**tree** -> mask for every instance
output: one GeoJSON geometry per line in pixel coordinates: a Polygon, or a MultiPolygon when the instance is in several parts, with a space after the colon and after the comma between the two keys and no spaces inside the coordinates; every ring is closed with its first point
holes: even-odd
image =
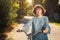
{"type": "MultiPolygon", "coordinates": [[[[5,36],[4,33],[9,31],[10,29],[10,32],[12,28],[11,28],[10,24],[17,22],[16,21],[17,16],[18,16],[16,12],[19,7],[19,5],[18,0],[3,0],[5,1],[1,0],[0,1],[0,40],[4,40],[5,40],[5,36]],[[2,37],[2,35],[3,35],[3,36],[2,37]],[[2,38],[3,39],[1,39],[1,38],[2,38]]],[[[6,37],[7,37],[7,36],[6,35],[6,37]]]]}
{"type": "Polygon", "coordinates": [[[45,5],[45,7],[47,11],[49,17],[51,21],[53,20],[53,16],[54,12],[55,9],[58,4],[58,0],[46,0],[45,5]]]}

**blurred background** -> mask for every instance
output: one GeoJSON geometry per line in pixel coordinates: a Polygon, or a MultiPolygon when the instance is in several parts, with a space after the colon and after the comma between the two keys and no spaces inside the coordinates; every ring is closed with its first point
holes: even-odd
{"type": "Polygon", "coordinates": [[[8,33],[12,31],[16,25],[20,23],[19,20],[23,19],[25,16],[34,16],[32,10],[32,8],[35,6],[33,5],[39,4],[43,5],[47,11],[44,15],[49,17],[50,24],[51,23],[55,23],[56,25],[60,25],[60,0],[0,0],[0,40],[5,40],[7,37],[6,33],[8,33]]]}

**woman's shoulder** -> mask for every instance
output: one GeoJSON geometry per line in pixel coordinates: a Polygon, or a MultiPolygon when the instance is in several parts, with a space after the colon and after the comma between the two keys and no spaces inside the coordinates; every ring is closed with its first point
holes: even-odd
{"type": "MultiPolygon", "coordinates": [[[[42,19],[48,19],[48,17],[47,16],[43,16],[42,19]]],[[[36,17],[34,17],[30,20],[39,19],[36,17]]]]}
{"type": "MultiPolygon", "coordinates": [[[[44,19],[45,17],[45,19],[49,17],[46,16],[43,16],[42,19],[44,19]]],[[[38,19],[38,17],[33,17],[32,20],[34,19],[38,19]]]]}
{"type": "Polygon", "coordinates": [[[46,16],[44,16],[44,19],[46,20],[50,19],[46,16]]]}
{"type": "Polygon", "coordinates": [[[43,17],[48,19],[48,17],[47,16],[43,16],[43,17]]]}

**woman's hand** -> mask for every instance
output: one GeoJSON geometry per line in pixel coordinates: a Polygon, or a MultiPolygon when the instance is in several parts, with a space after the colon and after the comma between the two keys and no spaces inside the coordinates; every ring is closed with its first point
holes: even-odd
{"type": "Polygon", "coordinates": [[[21,28],[16,31],[19,32],[23,32],[24,29],[25,31],[25,27],[21,27],[21,28]]]}
{"type": "Polygon", "coordinates": [[[43,29],[43,33],[45,34],[48,33],[48,29],[47,27],[44,31],[43,29]]]}
{"type": "Polygon", "coordinates": [[[23,30],[18,29],[17,32],[22,32],[23,30]]]}

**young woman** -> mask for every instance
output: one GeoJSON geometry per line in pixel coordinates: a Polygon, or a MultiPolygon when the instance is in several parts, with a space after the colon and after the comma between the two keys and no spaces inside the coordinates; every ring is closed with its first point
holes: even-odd
{"type": "Polygon", "coordinates": [[[50,32],[50,29],[48,17],[47,16],[43,16],[43,15],[46,11],[42,5],[38,4],[36,5],[35,5],[33,9],[33,11],[34,15],[36,16],[29,21],[27,21],[29,22],[25,24],[20,31],[28,32],[27,31],[29,30],[29,26],[32,25],[32,34],[36,33],[38,34],[34,34],[36,35],[32,36],[32,40],[48,40],[47,34],[51,33],[50,32]]]}

